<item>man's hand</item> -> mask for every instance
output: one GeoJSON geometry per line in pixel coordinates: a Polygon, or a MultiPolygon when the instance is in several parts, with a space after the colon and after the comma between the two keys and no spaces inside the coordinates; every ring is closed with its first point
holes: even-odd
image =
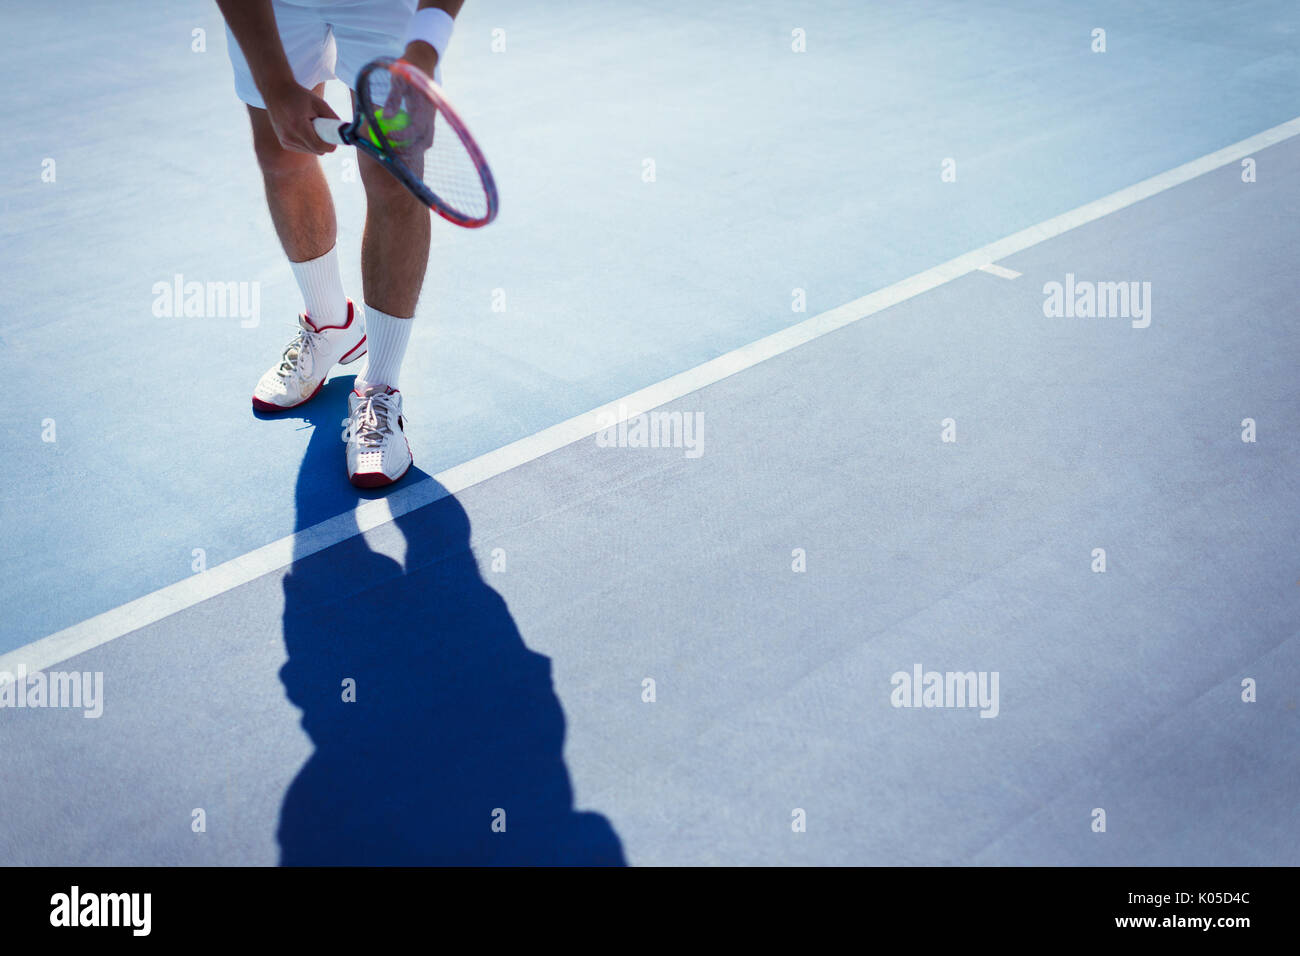
{"type": "Polygon", "coordinates": [[[218,5],[238,43],[267,108],[270,121],[281,144],[285,149],[316,154],[331,152],[335,147],[320,140],[311,126],[311,119],[323,116],[337,119],[337,115],[324,100],[296,84],[277,29],[271,0],[217,0],[218,5]]]}
{"type": "Polygon", "coordinates": [[[287,83],[264,95],[270,121],[282,147],[289,150],[320,155],[334,150],[335,146],[320,139],[312,127],[312,120],[317,117],[340,118],[325,100],[295,83],[287,83]]]}

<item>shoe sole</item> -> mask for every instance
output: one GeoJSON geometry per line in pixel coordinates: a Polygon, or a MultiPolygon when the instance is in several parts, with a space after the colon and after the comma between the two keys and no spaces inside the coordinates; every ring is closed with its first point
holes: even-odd
{"type": "Polygon", "coordinates": [[[252,404],[254,409],[263,412],[278,412],[291,410],[305,404],[317,395],[324,385],[324,379],[311,394],[293,405],[277,405],[266,402],[253,395],[252,404]]]}
{"type": "Polygon", "coordinates": [[[404,471],[395,478],[389,478],[381,472],[377,473],[362,473],[348,478],[354,487],[370,489],[387,486],[396,483],[401,480],[410,469],[413,464],[413,458],[404,471]]]}

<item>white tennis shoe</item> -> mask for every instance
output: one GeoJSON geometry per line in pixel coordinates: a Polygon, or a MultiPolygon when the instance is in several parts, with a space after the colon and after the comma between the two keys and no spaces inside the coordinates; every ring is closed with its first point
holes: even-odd
{"type": "Polygon", "coordinates": [[[299,316],[300,331],[285,349],[279,363],[264,374],[257,384],[252,397],[253,408],[263,412],[275,412],[298,407],[316,395],[335,363],[348,364],[366,354],[366,339],[363,321],[357,315],[350,299],[347,305],[347,321],[341,326],[316,327],[305,313],[299,316]]]}
{"type": "Polygon", "coordinates": [[[355,486],[369,488],[386,486],[402,478],[413,463],[411,451],[405,436],[401,393],[382,385],[372,385],[359,392],[355,388],[349,397],[349,417],[343,420],[344,429],[342,437],[347,444],[346,457],[349,479],[355,486]]]}

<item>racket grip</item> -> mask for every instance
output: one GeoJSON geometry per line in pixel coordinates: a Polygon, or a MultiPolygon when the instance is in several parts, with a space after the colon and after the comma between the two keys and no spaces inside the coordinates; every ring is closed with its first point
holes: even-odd
{"type": "Polygon", "coordinates": [[[326,117],[317,117],[312,122],[314,130],[320,139],[327,143],[342,145],[343,141],[341,134],[343,124],[340,120],[326,117]]]}

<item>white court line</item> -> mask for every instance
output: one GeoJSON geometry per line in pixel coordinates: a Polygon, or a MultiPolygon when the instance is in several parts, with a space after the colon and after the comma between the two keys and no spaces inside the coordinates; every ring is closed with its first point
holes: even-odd
{"type": "Polygon", "coordinates": [[[0,656],[0,672],[16,673],[21,664],[30,672],[49,667],[291,564],[296,558],[315,553],[444,497],[458,492],[594,434],[613,423],[639,415],[981,268],[1238,160],[1250,154],[1300,134],[1300,117],[1045,221],[778,332],[629,395],[442,472],[431,481],[416,482],[384,498],[361,503],[354,511],[335,517],[0,656]]]}
{"type": "Polygon", "coordinates": [[[980,266],[979,270],[1009,280],[1021,277],[1022,273],[993,263],[987,263],[980,266]]]}

